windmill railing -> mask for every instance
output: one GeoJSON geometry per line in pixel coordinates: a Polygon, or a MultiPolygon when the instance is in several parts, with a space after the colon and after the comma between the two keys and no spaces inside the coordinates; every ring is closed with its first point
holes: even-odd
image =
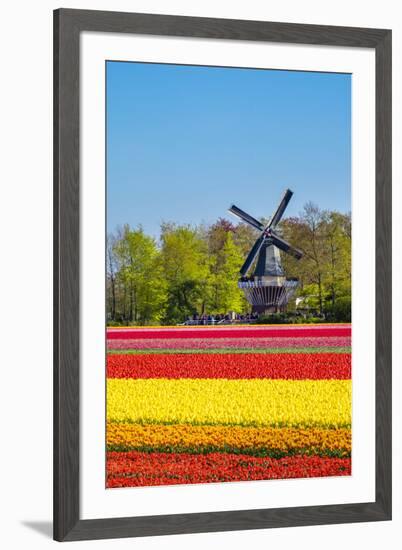
{"type": "Polygon", "coordinates": [[[292,288],[296,289],[300,281],[297,279],[287,279],[284,281],[278,281],[272,280],[268,281],[263,279],[250,279],[246,280],[239,280],[238,284],[239,288],[245,289],[246,288],[257,288],[271,286],[282,287],[291,289],[292,288]]]}
{"type": "Polygon", "coordinates": [[[252,306],[255,306],[259,308],[268,308],[272,307],[276,308],[280,308],[288,303],[290,299],[293,295],[299,283],[298,279],[288,279],[280,282],[278,281],[269,281],[259,279],[255,280],[240,280],[237,285],[244,291],[246,298],[252,306]]]}

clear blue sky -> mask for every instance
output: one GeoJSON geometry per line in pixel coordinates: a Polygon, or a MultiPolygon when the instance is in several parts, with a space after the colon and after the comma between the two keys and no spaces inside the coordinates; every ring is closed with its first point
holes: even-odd
{"type": "Polygon", "coordinates": [[[213,222],[220,217],[233,218],[226,210],[233,202],[256,217],[268,217],[276,206],[284,189],[290,187],[295,192],[285,215],[297,215],[307,201],[311,200],[323,208],[347,212],[351,207],[351,75],[335,74],[116,62],[107,62],[107,224],[108,232],[125,223],[135,226],[141,224],[147,233],[157,237],[161,220],[197,224],[201,222],[213,222]]]}

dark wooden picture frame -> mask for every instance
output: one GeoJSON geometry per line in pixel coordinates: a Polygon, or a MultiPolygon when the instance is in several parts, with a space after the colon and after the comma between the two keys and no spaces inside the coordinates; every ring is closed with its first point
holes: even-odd
{"type": "Polygon", "coordinates": [[[60,541],[208,532],[390,520],[391,516],[392,492],[391,413],[391,31],[381,29],[338,27],[256,21],[61,9],[54,12],[54,539],[60,541]],[[80,119],[79,106],[79,39],[83,31],[226,39],[363,48],[375,50],[376,76],[375,92],[376,112],[376,375],[376,494],[375,501],[347,504],[132,517],[92,519],[80,519],[79,454],[79,407],[80,337],[79,322],[80,300],[79,248],[80,233],[79,198],[80,191],[79,148],[80,119]]]}

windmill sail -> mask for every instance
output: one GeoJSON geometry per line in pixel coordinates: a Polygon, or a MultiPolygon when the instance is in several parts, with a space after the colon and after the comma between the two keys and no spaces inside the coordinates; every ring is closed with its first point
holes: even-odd
{"type": "Polygon", "coordinates": [[[294,193],[290,190],[288,188],[285,192],[283,197],[276,211],[272,217],[268,225],[269,225],[270,228],[274,229],[281,219],[293,194],[294,193]]]}
{"type": "Polygon", "coordinates": [[[286,241],[273,232],[271,236],[272,241],[275,246],[281,250],[293,256],[297,259],[301,259],[302,255],[303,255],[301,251],[295,248],[286,241]]]}
{"type": "Polygon", "coordinates": [[[263,233],[257,240],[250,251],[241,269],[240,270],[241,275],[244,276],[246,275],[256,257],[264,243],[265,237],[263,233]]]}
{"type": "Polygon", "coordinates": [[[229,211],[250,225],[259,230],[263,230],[264,228],[263,224],[233,204],[229,209],[229,211]]]}

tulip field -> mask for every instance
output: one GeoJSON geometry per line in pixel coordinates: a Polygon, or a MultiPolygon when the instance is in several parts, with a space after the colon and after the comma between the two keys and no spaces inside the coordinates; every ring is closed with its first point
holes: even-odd
{"type": "Polygon", "coordinates": [[[107,333],[107,365],[106,484],[107,488],[335,476],[351,475],[351,328],[350,324],[318,325],[270,325],[207,327],[162,327],[108,328],[107,333]]]}

